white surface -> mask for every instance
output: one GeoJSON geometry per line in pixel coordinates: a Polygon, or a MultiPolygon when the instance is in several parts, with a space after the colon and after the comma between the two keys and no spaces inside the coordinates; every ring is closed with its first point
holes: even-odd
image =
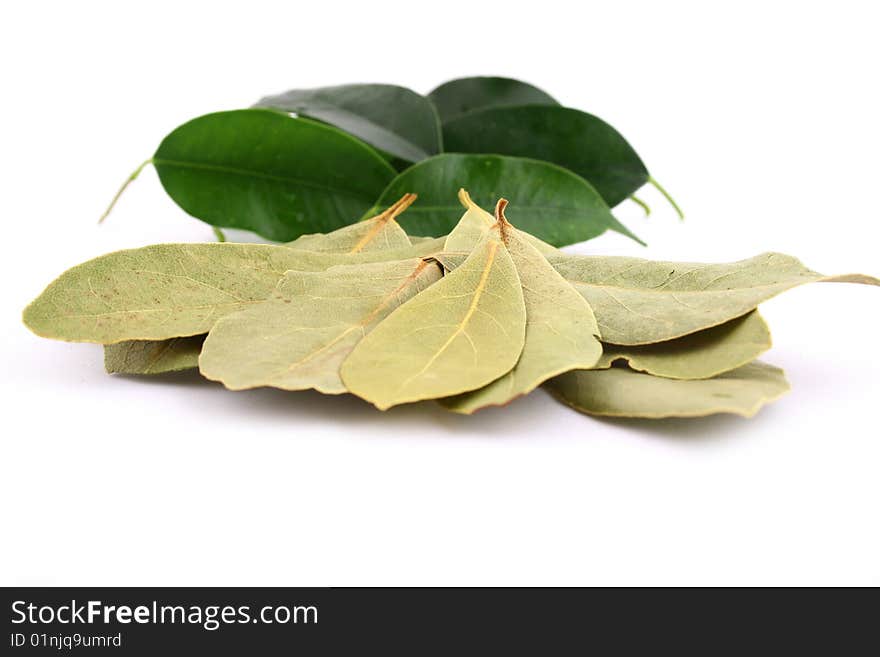
{"type": "Polygon", "coordinates": [[[188,375],[143,379],[106,376],[98,347],[50,342],[31,335],[20,325],[20,310],[66,267],[114,249],[165,241],[210,241],[211,229],[178,210],[148,169],[100,229],[94,222],[122,179],[179,123],[209,111],[246,106],[262,95],[290,88],[363,81],[397,82],[425,92],[449,77],[501,73],[535,82],[569,105],[599,114],[620,129],[689,214],[683,224],[651,189],[642,194],[656,210],[648,220],[632,205],[617,214],[651,244],[647,250],[612,234],[579,247],[579,251],[724,262],[775,249],[794,254],[819,271],[878,273],[880,138],[876,69],[880,55],[871,3],[754,3],[723,9],[713,3],[577,3],[544,1],[538,4],[447,2],[429,12],[408,3],[381,3],[6,3],[0,11],[0,61],[4,62],[1,163],[5,252],[2,259],[3,431],[0,465],[0,583],[120,585],[595,584],[880,584],[878,366],[879,289],[821,284],[795,290],[763,306],[777,345],[765,358],[787,370],[794,392],[750,421],[730,417],[650,423],[600,421],[576,414],[540,393],[473,418],[455,417],[427,404],[380,413],[354,399],[264,390],[236,394],[188,375]]]}

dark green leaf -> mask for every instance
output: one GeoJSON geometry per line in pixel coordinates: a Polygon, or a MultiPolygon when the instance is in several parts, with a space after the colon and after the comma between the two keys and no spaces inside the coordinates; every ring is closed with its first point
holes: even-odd
{"type": "Polygon", "coordinates": [[[559,105],[556,100],[540,89],[530,84],[509,78],[497,77],[470,77],[449,81],[439,86],[429,93],[428,97],[433,101],[443,122],[470,111],[492,107],[518,105],[559,105]]]}
{"type": "Polygon", "coordinates": [[[471,153],[488,153],[526,157],[551,162],[568,169],[588,180],[611,207],[623,201],[649,180],[649,173],[640,158],[618,131],[597,117],[571,108],[532,105],[528,106],[490,108],[472,112],[444,122],[443,129],[446,150],[450,152],[471,153]]]}
{"type": "Polygon", "coordinates": [[[382,157],[366,144],[330,126],[264,109],[250,109],[209,114],[190,121],[177,128],[162,141],[153,159],[164,189],[186,212],[214,226],[247,229],[275,241],[289,241],[303,234],[330,231],[353,222],[362,215],[394,176],[394,171],[382,157]]]}
{"type": "Polygon", "coordinates": [[[331,124],[357,137],[390,155],[411,162],[418,161],[442,151],[439,119],[433,105],[428,99],[405,87],[382,84],[352,84],[339,86],[293,90],[261,99],[256,105],[295,113],[331,124]]]}
{"type": "Polygon", "coordinates": [[[597,192],[584,180],[571,172],[549,163],[521,158],[481,155],[443,154],[418,163],[396,177],[385,190],[369,214],[373,214],[408,192],[416,193],[420,198],[398,220],[408,233],[435,236],[447,234],[455,227],[463,211],[457,199],[457,191],[464,186],[478,204],[491,208],[502,195],[509,200],[508,217],[514,225],[557,247],[588,240],[610,229],[639,240],[618,222],[597,192]]]}

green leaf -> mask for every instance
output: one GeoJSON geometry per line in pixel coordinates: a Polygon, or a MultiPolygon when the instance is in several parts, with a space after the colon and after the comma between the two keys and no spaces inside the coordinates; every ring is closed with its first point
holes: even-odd
{"type": "Polygon", "coordinates": [[[606,369],[619,361],[626,362],[631,369],[663,377],[677,379],[697,379],[710,378],[749,363],[771,347],[771,337],[768,327],[756,310],[748,314],[715,327],[703,330],[674,340],[639,346],[625,346],[605,344],[601,359],[592,369],[606,369]]]}
{"type": "Polygon", "coordinates": [[[497,229],[488,233],[462,266],[398,308],[362,340],[343,363],[340,374],[348,390],[383,410],[398,404],[454,395],[481,387],[500,377],[514,367],[523,348],[526,320],[522,291],[515,267],[497,229]]]}
{"type": "Polygon", "coordinates": [[[293,90],[261,99],[255,106],[292,112],[328,123],[355,136],[389,155],[411,162],[422,160],[442,150],[439,119],[433,105],[427,98],[405,87],[383,84],[352,84],[339,86],[293,90]]]}
{"type": "Polygon", "coordinates": [[[500,77],[471,77],[452,80],[439,86],[429,93],[428,97],[435,105],[442,121],[447,121],[462,114],[472,111],[491,107],[532,104],[539,105],[558,105],[557,101],[545,92],[530,84],[513,79],[500,77]]]}
{"type": "Polygon", "coordinates": [[[605,370],[580,370],[566,373],[544,385],[558,400],[583,413],[601,416],[656,419],[674,417],[700,417],[720,413],[731,413],[750,418],[765,404],[778,398],[790,389],[782,370],[758,361],[709,379],[693,380],[677,380],[653,376],[618,367],[605,370]]]}
{"type": "Polygon", "coordinates": [[[457,224],[462,210],[455,197],[459,188],[466,187],[477,203],[491,207],[502,196],[510,201],[510,221],[525,231],[554,246],[562,246],[591,239],[610,229],[639,241],[613,215],[598,193],[583,179],[567,170],[549,163],[521,158],[483,155],[442,154],[420,162],[398,175],[382,193],[369,215],[409,192],[418,193],[419,199],[399,221],[408,233],[437,236],[448,234],[457,224]]]}
{"type": "Polygon", "coordinates": [[[145,340],[127,341],[104,346],[104,358],[105,370],[109,373],[150,375],[198,368],[198,359],[205,336],[182,337],[159,341],[145,340]]]}
{"type": "Polygon", "coordinates": [[[495,107],[472,112],[444,122],[443,127],[445,150],[449,152],[495,154],[524,157],[550,162],[570,170],[587,180],[611,207],[625,200],[649,180],[648,171],[635,151],[617,130],[597,117],[574,109],[556,106],[495,107]]]}
{"type": "Polygon", "coordinates": [[[317,233],[304,235],[284,245],[291,248],[327,253],[340,253],[351,254],[400,249],[406,249],[412,246],[410,238],[395,220],[417,197],[413,194],[407,194],[381,213],[369,219],[336,230],[329,233],[317,233]]]}
{"type": "Polygon", "coordinates": [[[166,136],[155,153],[153,161],[165,190],[186,212],[214,226],[250,230],[274,241],[288,241],[307,233],[331,231],[360,218],[395,175],[393,168],[372,148],[336,128],[301,118],[293,118],[272,110],[250,109],[209,114],[185,123],[166,136]]]}
{"type": "Polygon", "coordinates": [[[401,261],[339,266],[320,273],[288,272],[270,299],[243,311],[223,318],[213,327],[205,343],[199,363],[202,374],[210,379],[220,381],[228,388],[238,390],[262,386],[269,386],[290,390],[316,389],[326,394],[340,394],[347,391],[339,376],[340,365],[365,334],[401,304],[440,279],[442,274],[438,264],[418,259],[401,261]]]}
{"type": "MultiPolygon", "coordinates": [[[[766,253],[750,259],[722,264],[653,261],[626,257],[573,256],[565,254],[551,254],[546,257],[560,274],[582,294],[592,306],[598,320],[603,341],[621,345],[640,345],[670,340],[721,324],[752,311],[762,302],[784,291],[805,283],[824,281],[880,285],[879,279],[857,274],[827,277],[809,269],[793,257],[777,253],[766,253]]],[[[454,260],[444,260],[444,266],[454,266],[454,260]]]]}
{"type": "Polygon", "coordinates": [[[485,407],[503,405],[518,397],[529,393],[549,378],[573,369],[587,369],[595,366],[602,354],[602,347],[598,338],[599,331],[594,314],[588,304],[553,268],[536,248],[530,244],[525,235],[508,224],[504,219],[504,204],[500,202],[497,212],[502,228],[502,235],[521,282],[526,312],[526,329],[524,346],[519,360],[511,371],[482,388],[440,401],[447,409],[464,414],[470,414],[485,407]]]}
{"type": "Polygon", "coordinates": [[[162,244],[107,254],[71,268],[50,284],[42,294],[24,310],[24,323],[37,335],[61,340],[107,344],[131,340],[158,340],[207,333],[220,317],[264,300],[270,295],[285,272],[292,270],[321,271],[341,262],[350,262],[350,256],[299,251],[282,246],[255,244],[210,243],[206,244],[162,244]]]}

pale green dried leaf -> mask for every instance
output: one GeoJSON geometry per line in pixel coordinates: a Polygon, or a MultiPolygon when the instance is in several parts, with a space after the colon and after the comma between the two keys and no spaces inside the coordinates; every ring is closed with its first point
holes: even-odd
{"type": "Polygon", "coordinates": [[[518,231],[523,238],[543,255],[563,253],[558,248],[524,231],[518,231]]]}
{"type": "Polygon", "coordinates": [[[765,404],[778,398],[790,389],[782,370],[759,361],[748,364],[710,379],[692,380],[680,380],[658,377],[620,367],[603,370],[579,370],[562,374],[544,385],[558,400],[583,413],[602,416],[656,419],[674,417],[699,417],[728,412],[750,418],[765,404]]]}
{"type": "Polygon", "coordinates": [[[265,300],[287,270],[320,271],[346,260],[347,256],[299,251],[282,246],[255,244],[210,243],[206,244],[162,244],[111,253],[71,268],[50,284],[42,294],[25,309],[23,319],[28,328],[40,336],[62,340],[108,344],[129,340],[158,340],[206,333],[220,317],[265,300]]]}
{"type": "MultiPolygon", "coordinates": [[[[444,248],[444,252],[467,254],[475,247],[486,231],[495,224],[495,218],[473,201],[466,190],[460,189],[458,195],[459,200],[465,209],[465,213],[447,237],[444,248]]],[[[543,254],[560,253],[557,248],[530,234],[522,231],[518,231],[521,237],[543,254]]]]}
{"type": "Polygon", "coordinates": [[[417,195],[407,194],[383,212],[369,219],[352,224],[328,233],[319,233],[304,235],[285,245],[291,248],[318,252],[350,254],[405,249],[412,245],[410,239],[395,219],[415,201],[417,195]]]}
{"type": "Polygon", "coordinates": [[[756,310],[746,315],[715,327],[696,332],[674,340],[639,346],[626,346],[606,344],[601,358],[593,369],[607,369],[617,361],[625,361],[631,369],[673,379],[699,379],[710,378],[749,363],[771,347],[771,337],[768,327],[756,310]]]}
{"type": "Polygon", "coordinates": [[[234,390],[268,386],[291,390],[315,389],[328,394],[339,394],[347,391],[339,376],[340,365],[361,339],[398,306],[440,279],[443,273],[437,264],[419,259],[339,266],[318,273],[288,272],[268,301],[222,319],[213,327],[205,343],[199,363],[202,374],[234,390]]]}
{"type": "Polygon", "coordinates": [[[344,254],[317,254],[333,258],[331,265],[328,260],[327,266],[320,269],[314,269],[318,271],[334,265],[355,264],[362,264],[374,262],[386,262],[432,256],[436,253],[444,251],[445,237],[439,238],[430,238],[413,242],[411,246],[384,250],[376,250],[348,255],[344,254]]]}
{"type": "Polygon", "coordinates": [[[762,302],[784,291],[805,283],[823,281],[880,285],[879,279],[857,274],[828,277],[808,269],[795,258],[780,253],[766,253],[750,259],[724,264],[709,264],[654,261],[625,257],[576,256],[562,254],[548,255],[548,260],[589,302],[597,317],[603,341],[624,345],[649,344],[673,339],[726,322],[749,312],[762,302]]]}
{"type": "Polygon", "coordinates": [[[146,340],[127,341],[104,346],[104,360],[105,370],[109,373],[151,375],[193,369],[197,368],[199,355],[205,335],[199,335],[158,341],[146,340]]]}
{"type": "Polygon", "coordinates": [[[440,401],[447,409],[464,414],[470,414],[485,407],[503,405],[518,397],[529,393],[550,378],[573,369],[587,369],[595,366],[603,352],[598,337],[599,332],[595,317],[588,303],[557,273],[540,252],[525,239],[525,234],[508,227],[505,233],[507,246],[521,282],[526,312],[526,336],[521,356],[515,367],[505,375],[480,389],[440,401]]]}
{"type": "Polygon", "coordinates": [[[453,252],[469,253],[483,237],[486,232],[495,224],[495,218],[475,203],[465,189],[459,189],[458,197],[465,211],[458,223],[446,237],[444,251],[453,252]]]}
{"type": "Polygon", "coordinates": [[[500,238],[498,230],[491,230],[459,268],[397,309],[362,340],[342,365],[341,377],[348,389],[383,410],[398,404],[455,395],[484,386],[508,372],[516,364],[523,347],[525,328],[525,310],[521,286],[512,260],[500,238]]]}
{"type": "Polygon", "coordinates": [[[313,252],[274,245],[221,243],[193,244],[162,244],[110,253],[71,268],[50,284],[42,294],[25,309],[23,319],[28,328],[39,336],[70,341],[110,344],[127,340],[158,340],[206,333],[219,318],[266,299],[286,271],[322,271],[337,265],[390,261],[427,256],[443,249],[444,238],[433,238],[407,247],[350,254],[313,252]]]}

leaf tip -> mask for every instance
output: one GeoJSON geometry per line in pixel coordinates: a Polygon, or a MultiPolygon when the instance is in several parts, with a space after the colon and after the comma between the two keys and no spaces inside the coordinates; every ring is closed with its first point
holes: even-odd
{"type": "Polygon", "coordinates": [[[464,188],[460,188],[458,192],[458,198],[462,206],[467,209],[471,209],[475,204],[468,192],[464,188]]]}
{"type": "Polygon", "coordinates": [[[509,203],[507,199],[501,197],[496,204],[495,213],[496,225],[498,228],[501,239],[506,245],[508,240],[507,229],[512,227],[505,215],[505,210],[509,203]]]}

